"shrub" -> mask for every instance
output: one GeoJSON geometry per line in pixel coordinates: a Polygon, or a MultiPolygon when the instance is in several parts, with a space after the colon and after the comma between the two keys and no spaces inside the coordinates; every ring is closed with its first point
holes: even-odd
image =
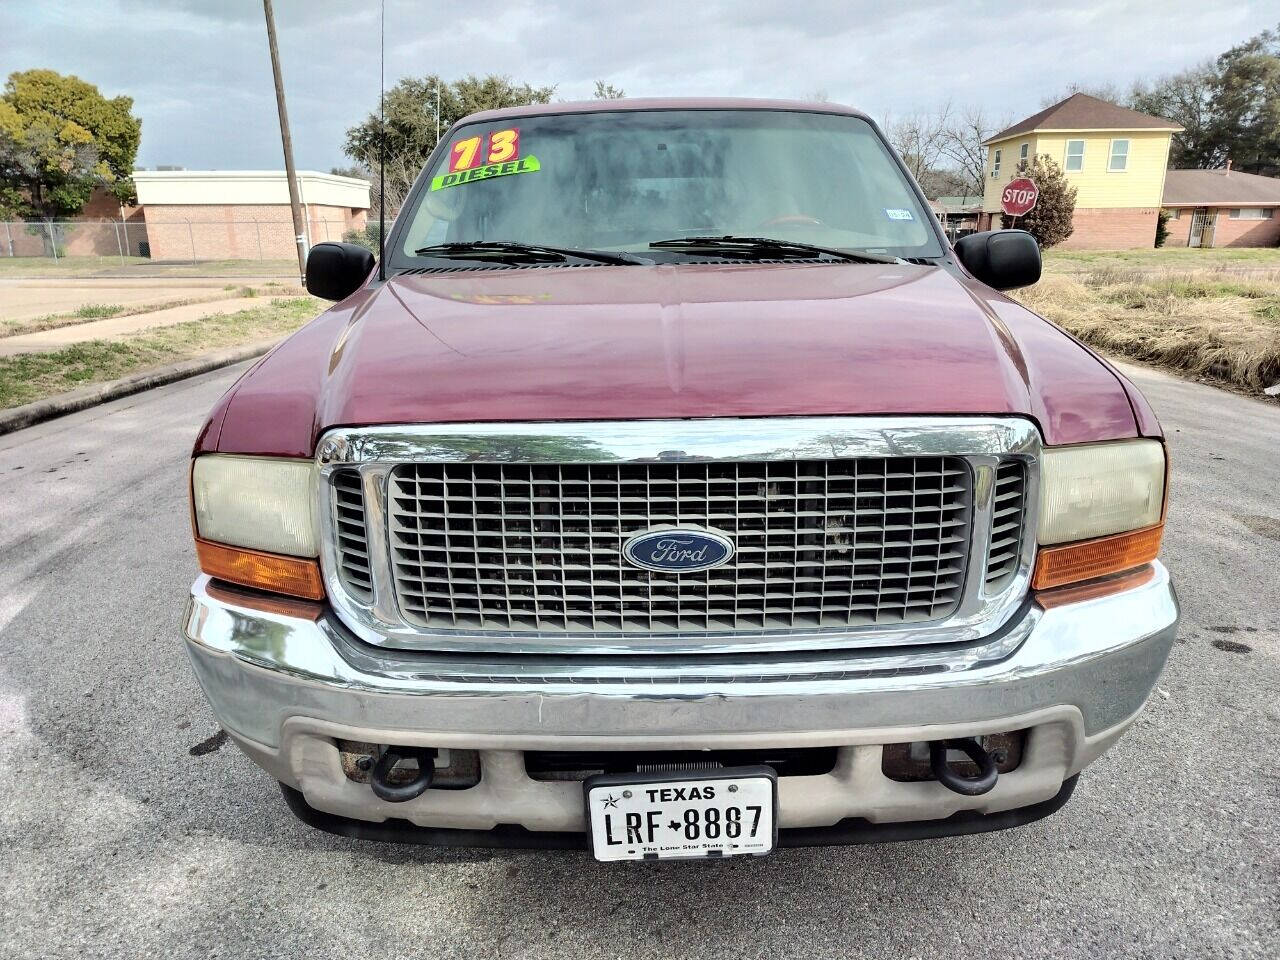
{"type": "Polygon", "coordinates": [[[1005,226],[1023,229],[1031,233],[1042,248],[1051,247],[1066,240],[1073,231],[1073,217],[1077,191],[1067,180],[1061,168],[1047,155],[1040,155],[1018,164],[1016,175],[1030,177],[1037,185],[1039,194],[1036,206],[1025,216],[1009,219],[1005,226]]]}
{"type": "Polygon", "coordinates": [[[1158,248],[1164,246],[1169,234],[1168,223],[1170,219],[1170,212],[1167,210],[1159,210],[1154,241],[1154,246],[1158,248]]]}
{"type": "Polygon", "coordinates": [[[342,237],[343,242],[351,243],[365,247],[376,255],[378,251],[379,237],[379,224],[374,221],[368,223],[364,228],[357,230],[350,230],[345,232],[342,237]]]}

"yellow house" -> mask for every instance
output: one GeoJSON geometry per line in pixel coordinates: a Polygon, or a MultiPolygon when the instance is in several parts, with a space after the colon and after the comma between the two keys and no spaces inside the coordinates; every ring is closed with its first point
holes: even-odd
{"type": "Polygon", "coordinates": [[[1112,249],[1153,246],[1158,216],[1161,207],[1172,134],[1182,129],[1171,121],[1139,113],[1078,92],[984,141],[988,151],[984,189],[982,229],[999,227],[1002,189],[1016,176],[1021,161],[1045,154],[1061,167],[1077,192],[1073,234],[1061,247],[1070,248],[1112,249]]]}

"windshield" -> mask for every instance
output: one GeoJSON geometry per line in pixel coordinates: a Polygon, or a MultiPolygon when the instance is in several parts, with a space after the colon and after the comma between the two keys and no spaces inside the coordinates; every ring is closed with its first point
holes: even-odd
{"type": "Polygon", "coordinates": [[[632,253],[671,262],[708,256],[706,250],[650,250],[650,243],[690,236],[764,237],[887,256],[938,257],[942,252],[925,210],[871,125],[854,116],[770,110],[657,110],[551,114],[467,125],[457,129],[398,219],[403,224],[392,255],[400,266],[419,266],[435,259],[425,248],[442,244],[496,241],[632,253]]]}

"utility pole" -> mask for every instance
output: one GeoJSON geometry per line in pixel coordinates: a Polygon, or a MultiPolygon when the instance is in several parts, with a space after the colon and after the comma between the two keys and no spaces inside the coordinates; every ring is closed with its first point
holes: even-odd
{"type": "Polygon", "coordinates": [[[279,118],[293,224],[296,238],[300,280],[305,284],[305,271],[307,255],[305,230],[294,165],[292,145],[281,72],[272,4],[271,0],[263,0],[279,118]]]}

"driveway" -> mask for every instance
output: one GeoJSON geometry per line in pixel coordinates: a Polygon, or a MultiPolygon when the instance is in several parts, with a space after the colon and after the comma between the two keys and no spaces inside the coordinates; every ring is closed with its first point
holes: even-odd
{"type": "Polygon", "coordinates": [[[765,859],[605,866],[577,853],[436,850],[354,842],[311,831],[286,812],[276,788],[223,738],[192,677],[176,632],[185,592],[194,571],[185,490],[189,446],[207,408],[240,371],[231,368],[0,438],[0,933],[0,956],[305,957],[816,957],[1276,957],[1280,952],[1280,456],[1280,408],[1142,370],[1134,372],[1169,429],[1175,475],[1165,558],[1177,576],[1185,608],[1184,630],[1149,709],[1121,744],[1084,774],[1074,799],[1058,815],[1013,832],[908,844],[786,851],[765,859]]]}

